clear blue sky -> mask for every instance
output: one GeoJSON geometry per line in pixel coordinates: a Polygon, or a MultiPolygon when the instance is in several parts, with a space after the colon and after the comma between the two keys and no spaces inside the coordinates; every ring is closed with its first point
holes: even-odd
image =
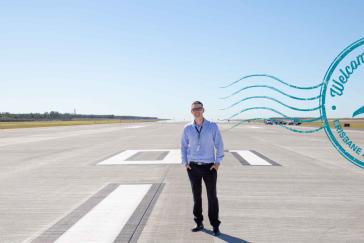
{"type": "Polygon", "coordinates": [[[91,114],[140,115],[191,120],[189,110],[192,100],[201,100],[206,106],[205,116],[213,119],[224,118],[250,104],[243,104],[230,111],[218,110],[237,100],[238,96],[227,101],[218,99],[235,90],[239,85],[224,90],[220,87],[244,75],[255,73],[270,73],[296,85],[310,85],[320,83],[330,63],[343,48],[364,36],[364,6],[363,1],[179,1],[65,1],[9,1],[0,1],[0,83],[1,93],[0,111],[18,113],[51,111],[72,112],[75,107],[78,113],[91,114]]]}

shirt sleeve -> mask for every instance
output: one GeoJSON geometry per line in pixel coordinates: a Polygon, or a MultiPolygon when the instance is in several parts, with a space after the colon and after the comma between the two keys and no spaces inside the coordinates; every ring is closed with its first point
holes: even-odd
{"type": "Polygon", "coordinates": [[[187,134],[186,130],[188,129],[185,127],[182,134],[181,139],[181,160],[182,160],[181,164],[186,165],[187,165],[188,161],[187,160],[187,155],[188,143],[189,143],[187,134]]]}
{"type": "Polygon", "coordinates": [[[214,122],[215,127],[214,132],[214,143],[216,150],[216,158],[215,163],[218,164],[223,160],[224,156],[224,145],[221,133],[220,132],[218,125],[215,123],[214,122]]]}

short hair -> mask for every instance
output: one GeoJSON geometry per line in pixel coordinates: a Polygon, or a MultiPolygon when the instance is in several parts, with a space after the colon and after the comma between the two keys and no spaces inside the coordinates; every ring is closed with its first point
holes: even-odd
{"type": "Polygon", "coordinates": [[[192,105],[199,104],[203,107],[203,103],[199,101],[194,101],[192,104],[192,105]]]}

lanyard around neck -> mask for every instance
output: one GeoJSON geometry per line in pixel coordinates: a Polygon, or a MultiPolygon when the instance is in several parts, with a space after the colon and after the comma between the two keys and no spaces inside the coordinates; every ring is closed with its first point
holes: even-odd
{"type": "Polygon", "coordinates": [[[195,127],[195,128],[198,133],[200,138],[200,134],[202,130],[203,126],[202,125],[199,131],[196,125],[195,127]]]}
{"type": "Polygon", "coordinates": [[[195,124],[195,128],[198,134],[198,144],[200,144],[200,136],[203,126],[203,122],[202,122],[200,130],[198,129],[196,125],[195,124]]]}

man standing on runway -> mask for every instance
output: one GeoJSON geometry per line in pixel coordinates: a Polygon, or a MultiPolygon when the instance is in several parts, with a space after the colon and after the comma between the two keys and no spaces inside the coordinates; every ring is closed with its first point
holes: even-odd
{"type": "Polygon", "coordinates": [[[202,200],[201,196],[202,192],[202,179],[204,180],[206,187],[208,202],[208,215],[210,223],[213,227],[213,232],[215,236],[220,235],[219,226],[221,222],[219,219],[219,206],[216,187],[217,177],[217,172],[224,155],[224,146],[221,134],[217,124],[208,120],[203,117],[204,108],[202,103],[199,101],[192,102],[191,111],[194,117],[194,120],[185,125],[184,128],[181,140],[181,152],[182,164],[186,166],[186,168],[192,188],[194,203],[193,210],[194,220],[196,223],[196,227],[191,230],[194,232],[204,229],[202,209],[202,200]],[[216,149],[216,157],[215,154],[215,147],[216,149]]]}

